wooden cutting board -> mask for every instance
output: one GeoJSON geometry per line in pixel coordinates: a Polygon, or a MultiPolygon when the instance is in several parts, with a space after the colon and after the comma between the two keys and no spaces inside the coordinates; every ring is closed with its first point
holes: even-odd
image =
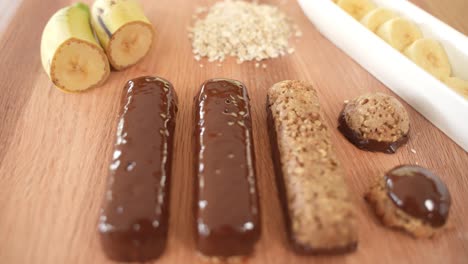
{"type": "MultiPolygon", "coordinates": [[[[191,228],[191,216],[193,176],[191,168],[192,99],[204,80],[215,77],[226,77],[241,80],[248,86],[252,101],[259,190],[261,198],[263,233],[254,255],[248,262],[252,264],[351,263],[468,263],[468,190],[468,154],[416,112],[408,104],[412,125],[409,144],[393,155],[369,153],[356,149],[334,129],[332,137],[340,158],[347,171],[347,181],[352,191],[358,209],[360,242],[358,250],[353,254],[331,257],[298,257],[288,247],[274,179],[267,132],[265,107],[266,91],[275,82],[287,79],[301,79],[311,81],[318,90],[328,124],[336,128],[338,114],[345,100],[370,91],[391,92],[320,34],[302,13],[294,0],[270,0],[261,2],[276,3],[300,25],[305,36],[292,42],[297,53],[277,60],[266,61],[267,69],[256,68],[254,63],[237,64],[229,60],[220,67],[216,63],[196,62],[193,58],[186,31],[192,20],[192,12],[196,6],[214,3],[207,0],[174,0],[144,1],[145,9],[157,29],[158,35],[154,47],[147,58],[135,67],[122,72],[113,72],[105,86],[80,95],[65,94],[53,88],[41,66],[39,50],[41,32],[48,18],[59,8],[73,2],[62,0],[39,1],[23,0],[0,36],[0,263],[53,263],[109,263],[101,251],[97,233],[98,212],[104,193],[108,164],[114,139],[120,95],[126,80],[143,75],[159,75],[173,82],[180,100],[177,122],[171,205],[170,235],[166,252],[156,263],[198,263],[191,228]],[[406,235],[382,227],[364,202],[363,195],[372,178],[397,165],[406,163],[423,165],[436,172],[447,184],[453,196],[453,204],[450,219],[454,229],[433,240],[415,240],[406,235]]],[[[417,4],[466,34],[468,30],[467,16],[468,6],[465,0],[442,1],[434,0],[417,0],[417,4]]]]}

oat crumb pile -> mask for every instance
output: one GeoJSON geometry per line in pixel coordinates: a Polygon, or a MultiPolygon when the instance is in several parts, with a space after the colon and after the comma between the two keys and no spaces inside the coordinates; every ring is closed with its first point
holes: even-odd
{"type": "Polygon", "coordinates": [[[275,58],[293,53],[294,49],[289,46],[289,39],[294,36],[299,37],[303,34],[292,22],[288,17],[275,6],[253,2],[226,0],[217,3],[208,9],[204,8],[197,8],[194,16],[195,22],[192,28],[189,28],[189,37],[192,41],[193,52],[197,61],[206,56],[210,62],[217,61],[223,62],[228,56],[236,57],[238,63],[255,60],[258,61],[271,58],[275,58]],[[198,18],[198,15],[205,15],[204,18],[198,18]]]}

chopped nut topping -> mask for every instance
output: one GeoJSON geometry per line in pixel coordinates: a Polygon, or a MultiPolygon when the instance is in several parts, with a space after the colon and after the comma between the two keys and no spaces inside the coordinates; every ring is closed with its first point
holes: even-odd
{"type": "Polygon", "coordinates": [[[353,244],[357,239],[357,220],[355,214],[355,209],[351,201],[350,194],[344,178],[345,174],[343,169],[339,163],[335,150],[332,144],[329,129],[322,116],[316,90],[309,84],[298,81],[284,81],[274,85],[268,92],[269,106],[273,120],[273,128],[277,135],[277,145],[280,157],[292,234],[296,243],[309,248],[328,248],[345,247],[353,244]]]}

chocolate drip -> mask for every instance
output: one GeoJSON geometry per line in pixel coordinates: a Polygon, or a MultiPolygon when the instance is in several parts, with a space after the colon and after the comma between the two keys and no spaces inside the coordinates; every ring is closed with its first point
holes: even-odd
{"type": "Polygon", "coordinates": [[[394,142],[388,142],[382,141],[380,142],[376,140],[368,139],[363,138],[361,135],[351,129],[348,125],[345,118],[345,114],[342,112],[339,117],[339,124],[338,128],[341,133],[352,143],[357,147],[364,150],[375,152],[383,152],[389,154],[395,153],[398,148],[407,143],[408,139],[408,135],[403,136],[394,142]]]}

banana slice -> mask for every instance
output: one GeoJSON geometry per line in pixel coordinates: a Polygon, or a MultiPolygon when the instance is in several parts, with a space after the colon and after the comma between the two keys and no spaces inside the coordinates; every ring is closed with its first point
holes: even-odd
{"type": "Polygon", "coordinates": [[[356,19],[359,20],[363,17],[370,11],[376,8],[376,7],[371,1],[367,0],[339,0],[335,3],[340,7],[356,19]]]}
{"type": "Polygon", "coordinates": [[[89,6],[79,3],[65,8],[58,11],[50,18],[43,31],[41,43],[41,54],[42,64],[49,77],[56,87],[66,92],[80,92],[95,87],[99,86],[107,80],[110,72],[109,64],[106,55],[95,38],[89,22],[90,18],[89,6]]]}
{"type": "Polygon", "coordinates": [[[468,100],[468,81],[455,77],[448,77],[443,79],[443,82],[448,86],[468,100]]]}
{"type": "Polygon", "coordinates": [[[371,11],[361,19],[361,23],[366,27],[374,33],[377,29],[379,27],[384,23],[393,18],[397,17],[397,14],[392,11],[388,9],[384,8],[380,7],[382,8],[378,8],[371,11]]]}
{"type": "Polygon", "coordinates": [[[425,38],[417,40],[406,49],[404,50],[404,54],[419,66],[437,78],[440,79],[446,78],[451,75],[451,66],[447,55],[445,50],[441,44],[437,41],[432,39],[425,38]]]}
{"type": "Polygon", "coordinates": [[[107,55],[112,66],[117,70],[122,70],[137,63],[147,54],[151,47],[154,36],[154,29],[150,22],[145,16],[141,7],[136,0],[96,0],[93,5],[92,10],[92,23],[98,37],[102,45],[106,51],[107,55]]]}
{"type": "Polygon", "coordinates": [[[382,25],[377,29],[376,34],[388,43],[393,47],[399,51],[403,51],[404,49],[415,41],[422,38],[423,36],[419,28],[415,24],[408,20],[403,18],[393,18],[382,25]]]}

